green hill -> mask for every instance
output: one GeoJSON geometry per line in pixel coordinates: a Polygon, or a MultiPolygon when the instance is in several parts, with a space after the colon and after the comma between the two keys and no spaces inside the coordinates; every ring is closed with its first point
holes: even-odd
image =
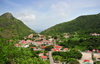
{"type": "Polygon", "coordinates": [[[90,32],[95,33],[100,33],[100,14],[96,14],[94,15],[88,15],[80,16],[75,19],[68,22],[61,23],[49,28],[48,29],[41,32],[41,34],[46,34],[48,35],[53,34],[62,33],[71,32],[69,33],[77,31],[78,32],[81,34],[89,34],[90,32]]]}
{"type": "Polygon", "coordinates": [[[21,21],[13,17],[14,16],[10,13],[6,13],[0,16],[0,38],[10,38],[19,37],[23,36],[28,35],[31,33],[37,33],[35,32],[28,27],[21,21]]]}

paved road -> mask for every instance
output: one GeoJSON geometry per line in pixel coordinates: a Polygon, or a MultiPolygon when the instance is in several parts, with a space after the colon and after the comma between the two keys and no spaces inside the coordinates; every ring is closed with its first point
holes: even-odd
{"type": "Polygon", "coordinates": [[[53,52],[49,51],[49,56],[50,64],[57,64],[53,62],[52,53],[53,52]]]}

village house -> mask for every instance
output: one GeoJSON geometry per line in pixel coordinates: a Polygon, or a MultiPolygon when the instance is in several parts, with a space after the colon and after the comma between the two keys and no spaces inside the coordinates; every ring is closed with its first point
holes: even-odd
{"type": "Polygon", "coordinates": [[[41,56],[41,59],[45,61],[46,59],[47,61],[47,56],[41,56]]]}
{"type": "Polygon", "coordinates": [[[33,34],[31,34],[27,37],[30,38],[34,37],[33,36],[33,34]]]}
{"type": "Polygon", "coordinates": [[[50,38],[49,41],[52,42],[53,40],[53,38],[50,38]]]}
{"type": "Polygon", "coordinates": [[[52,49],[52,51],[60,51],[60,49],[52,49]]]}
{"type": "Polygon", "coordinates": [[[49,35],[48,37],[50,38],[53,37],[49,35]]]}
{"type": "Polygon", "coordinates": [[[44,46],[43,45],[42,50],[45,50],[46,46],[44,46]]]}
{"type": "Polygon", "coordinates": [[[68,49],[69,48],[65,48],[64,51],[67,51],[68,49]]]}
{"type": "Polygon", "coordinates": [[[27,44],[25,40],[21,40],[20,42],[19,40],[19,44],[27,44]]]}
{"type": "Polygon", "coordinates": [[[70,36],[66,35],[63,37],[67,38],[70,36]]]}
{"type": "Polygon", "coordinates": [[[40,53],[39,56],[44,56],[44,53],[40,53]]]}
{"type": "Polygon", "coordinates": [[[36,50],[37,52],[37,48],[35,47],[30,47],[30,49],[33,48],[35,52],[36,50]]]}
{"type": "Polygon", "coordinates": [[[33,42],[31,40],[27,40],[26,43],[31,44],[33,42]]]}
{"type": "Polygon", "coordinates": [[[61,49],[63,47],[61,46],[54,46],[54,49],[61,49]]]}
{"type": "Polygon", "coordinates": [[[24,48],[30,47],[29,46],[29,45],[25,45],[24,48]]]}
{"type": "Polygon", "coordinates": [[[100,36],[100,34],[94,33],[90,33],[90,35],[95,36],[100,36]]]}
{"type": "Polygon", "coordinates": [[[21,45],[15,44],[16,47],[19,47],[21,45]]]}
{"type": "Polygon", "coordinates": [[[50,53],[46,53],[47,57],[49,54],[50,53]]]}

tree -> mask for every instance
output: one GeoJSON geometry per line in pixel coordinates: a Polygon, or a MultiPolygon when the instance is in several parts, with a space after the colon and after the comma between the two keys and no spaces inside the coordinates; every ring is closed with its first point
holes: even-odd
{"type": "Polygon", "coordinates": [[[59,62],[62,58],[63,57],[56,55],[58,56],[53,56],[53,58],[55,62],[59,62]]]}
{"type": "Polygon", "coordinates": [[[74,58],[70,58],[69,60],[69,64],[80,64],[79,61],[74,58]]]}
{"type": "Polygon", "coordinates": [[[82,58],[82,56],[81,52],[76,49],[71,49],[69,53],[72,55],[70,56],[71,58],[80,59],[82,58]]]}
{"type": "Polygon", "coordinates": [[[48,46],[44,49],[47,51],[52,51],[50,50],[54,47],[51,45],[49,46],[48,46]]]}

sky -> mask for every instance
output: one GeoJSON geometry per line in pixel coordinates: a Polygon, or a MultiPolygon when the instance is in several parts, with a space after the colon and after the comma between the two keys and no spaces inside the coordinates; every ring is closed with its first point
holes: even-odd
{"type": "Polygon", "coordinates": [[[63,22],[67,22],[72,20],[78,17],[78,16],[85,15],[97,14],[100,13],[100,0],[0,0],[0,15],[1,15],[7,12],[11,13],[14,17],[20,20],[26,25],[30,28],[34,30],[34,31],[38,33],[55,25],[63,22]]]}

